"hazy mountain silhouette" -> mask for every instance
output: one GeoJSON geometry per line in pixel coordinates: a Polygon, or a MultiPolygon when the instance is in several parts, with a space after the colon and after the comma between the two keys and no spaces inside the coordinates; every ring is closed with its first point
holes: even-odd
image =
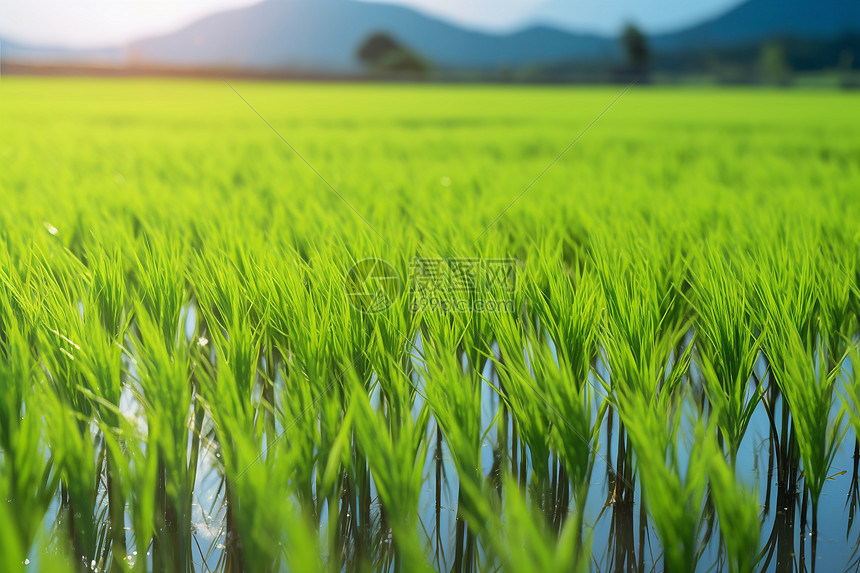
{"type": "Polygon", "coordinates": [[[545,27],[538,27],[506,35],[498,35],[468,30],[399,6],[356,2],[351,0],[269,0],[251,7],[214,14],[173,33],[136,42],[128,46],[131,60],[149,63],[205,66],[220,65],[257,68],[283,68],[337,71],[350,71],[360,69],[355,49],[373,32],[387,32],[437,66],[444,68],[500,68],[576,59],[611,57],[618,51],[614,39],[593,35],[577,35],[545,27]]]}
{"type": "MultiPolygon", "coordinates": [[[[319,72],[352,73],[362,69],[355,53],[359,45],[374,32],[386,32],[435,66],[444,69],[492,70],[591,61],[621,60],[621,52],[616,39],[604,35],[575,33],[541,25],[510,34],[494,34],[467,29],[401,6],[342,0],[268,0],[253,6],[213,14],[177,31],[136,41],[124,47],[95,50],[67,50],[51,48],[34,48],[4,41],[2,59],[22,61],[103,61],[162,66],[229,67],[265,70],[303,70],[319,72]]],[[[749,0],[712,19],[682,30],[649,38],[656,51],[666,54],[754,44],[775,36],[825,40],[849,31],[860,32],[860,0],[749,0]]]]}
{"type": "Polygon", "coordinates": [[[772,37],[792,37],[802,39],[821,39],[832,38],[850,32],[860,32],[860,0],[750,0],[713,19],[677,32],[655,36],[652,41],[655,47],[662,50],[720,47],[753,43],[772,37]]]}
{"type": "Polygon", "coordinates": [[[120,64],[126,60],[124,47],[111,47],[75,50],[61,47],[37,46],[10,40],[0,39],[0,57],[5,61],[14,61],[23,63],[30,62],[52,62],[56,63],[85,61],[93,62],[120,64]]]}
{"type": "Polygon", "coordinates": [[[651,35],[680,30],[692,25],[696,25],[722,14],[744,0],[697,0],[689,2],[680,2],[676,0],[542,0],[534,5],[523,21],[543,24],[573,32],[591,31],[610,36],[617,35],[625,22],[632,22],[651,35]]]}

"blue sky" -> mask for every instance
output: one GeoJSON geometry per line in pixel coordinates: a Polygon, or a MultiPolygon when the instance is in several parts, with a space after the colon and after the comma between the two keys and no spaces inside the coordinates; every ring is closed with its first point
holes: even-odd
{"type": "MultiPolygon", "coordinates": [[[[88,47],[117,44],[143,36],[176,29],[208,13],[227,8],[252,4],[259,0],[57,0],[0,0],[0,36],[41,45],[88,47]]],[[[626,20],[633,20],[652,32],[675,28],[721,12],[741,0],[414,0],[372,0],[405,5],[470,26],[492,30],[507,30],[537,20],[575,29],[612,33],[626,20]]]]}

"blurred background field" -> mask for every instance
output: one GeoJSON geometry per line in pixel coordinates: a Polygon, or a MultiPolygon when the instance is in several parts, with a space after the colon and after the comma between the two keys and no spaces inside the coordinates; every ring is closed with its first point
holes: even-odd
{"type": "MultiPolygon", "coordinates": [[[[254,228],[271,228],[277,223],[283,239],[313,228],[320,237],[370,231],[295,155],[225,83],[218,81],[8,79],[3,84],[4,135],[2,183],[7,199],[7,232],[49,219],[68,238],[81,232],[81,216],[101,212],[117,216],[188,223],[200,220],[202,215],[265,218],[254,228]]],[[[654,217],[719,226],[740,216],[745,220],[780,219],[794,215],[827,220],[837,207],[843,222],[854,206],[858,148],[856,98],[847,93],[813,90],[633,88],[516,207],[515,216],[499,221],[499,230],[515,223],[532,234],[560,223],[573,228],[596,226],[612,212],[641,212],[654,217]]],[[[445,230],[465,246],[619,94],[622,88],[350,85],[239,83],[234,88],[385,236],[409,238],[445,230]]]]}

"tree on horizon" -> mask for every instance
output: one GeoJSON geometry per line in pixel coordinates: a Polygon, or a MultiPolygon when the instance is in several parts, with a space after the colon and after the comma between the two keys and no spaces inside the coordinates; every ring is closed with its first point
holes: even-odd
{"type": "Polygon", "coordinates": [[[623,29],[620,38],[629,66],[638,71],[644,71],[647,67],[650,57],[650,50],[646,36],[634,23],[626,23],[623,29]]]}
{"type": "Polygon", "coordinates": [[[370,35],[359,47],[357,51],[357,58],[370,70],[380,72],[400,72],[423,73],[430,69],[429,63],[416,53],[385,32],[377,32],[370,35]]]}

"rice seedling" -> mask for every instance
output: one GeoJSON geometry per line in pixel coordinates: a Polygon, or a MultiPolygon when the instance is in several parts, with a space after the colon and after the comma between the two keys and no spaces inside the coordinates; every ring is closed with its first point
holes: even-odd
{"type": "Polygon", "coordinates": [[[696,348],[697,365],[701,368],[705,389],[722,437],[725,442],[732,466],[736,465],[738,450],[764,390],[762,381],[750,388],[754,367],[759,355],[759,344],[751,327],[751,313],[745,290],[745,281],[734,276],[734,271],[721,253],[707,248],[699,265],[695,268],[691,282],[692,305],[696,314],[695,326],[697,335],[696,348]]]}
{"type": "MultiPolygon", "coordinates": [[[[457,476],[457,525],[454,570],[468,570],[477,557],[476,537],[487,540],[487,525],[494,515],[497,493],[485,478],[481,451],[487,432],[482,427],[481,405],[483,386],[482,374],[473,363],[463,364],[462,354],[458,354],[458,349],[464,346],[465,326],[460,315],[449,317],[443,314],[428,313],[424,318],[422,364],[424,394],[437,427],[437,459],[442,457],[442,439],[452,457],[457,476]]],[[[437,482],[442,480],[437,471],[437,482]]]]}
{"type": "MultiPolygon", "coordinates": [[[[482,490],[484,482],[480,451],[483,438],[481,420],[481,375],[474,366],[467,365],[464,372],[463,362],[457,355],[457,348],[461,346],[465,333],[459,316],[451,318],[440,314],[427,314],[422,333],[423,390],[428,403],[447,443],[453,458],[461,488],[468,490],[461,500],[479,500],[485,495],[482,490]]],[[[487,520],[486,512],[478,509],[466,507],[466,512],[470,519],[476,521],[479,527],[487,520]]]]}
{"type": "MultiPolygon", "coordinates": [[[[852,311],[851,304],[857,285],[853,280],[855,276],[854,261],[840,252],[822,252],[817,259],[818,265],[816,272],[816,292],[819,326],[821,337],[820,343],[823,347],[826,369],[831,370],[840,369],[857,328],[857,315],[852,311]]],[[[842,245],[838,243],[832,246],[833,251],[841,250],[842,245]]]]}
{"type": "Polygon", "coordinates": [[[809,341],[803,341],[802,335],[809,327],[798,329],[797,315],[790,312],[786,302],[773,296],[772,285],[762,287],[762,295],[769,311],[768,321],[766,327],[766,349],[770,354],[777,382],[791,412],[792,424],[800,458],[803,464],[804,484],[808,488],[812,503],[812,531],[817,534],[819,498],[838,446],[844,435],[842,410],[831,416],[836,381],[841,371],[841,359],[837,369],[828,369],[822,346],[811,350],[809,341]]]}
{"type": "MultiPolygon", "coordinates": [[[[118,417],[118,426],[112,427],[102,423],[105,447],[112,457],[113,463],[111,467],[115,496],[119,493],[119,500],[115,497],[111,498],[111,504],[121,504],[127,513],[133,532],[133,545],[123,546],[126,556],[128,568],[134,571],[147,571],[148,567],[147,559],[157,524],[157,512],[156,493],[158,481],[158,456],[147,455],[147,443],[151,436],[141,420],[124,416],[118,417]]],[[[117,523],[112,516],[112,526],[117,523]]],[[[153,434],[151,439],[157,439],[157,435],[153,434]]]]}
{"type": "Polygon", "coordinates": [[[3,266],[2,271],[5,286],[0,295],[0,340],[0,378],[3,388],[0,404],[0,494],[4,523],[0,537],[0,550],[5,570],[12,571],[20,570],[40,534],[42,521],[52,501],[57,485],[54,456],[47,451],[41,439],[43,431],[37,408],[40,382],[31,354],[30,337],[25,333],[34,327],[32,311],[27,305],[26,295],[15,287],[10,268],[3,266]]]}
{"type": "Polygon", "coordinates": [[[860,434],[860,351],[856,345],[852,345],[848,353],[851,364],[851,373],[843,378],[844,383],[843,388],[839,395],[844,407],[843,409],[854,432],[856,439],[860,434]]]}
{"type": "Polygon", "coordinates": [[[104,339],[100,338],[101,321],[94,308],[87,308],[84,304],[89,276],[80,272],[69,274],[70,269],[80,270],[83,266],[68,250],[53,259],[43,258],[39,268],[38,280],[43,294],[44,323],[37,335],[42,353],[40,359],[46,373],[41,397],[49,446],[53,453],[61,482],[61,505],[75,562],[102,567],[109,561],[111,545],[107,535],[110,525],[109,509],[100,490],[100,477],[106,453],[98,436],[91,431],[91,424],[98,407],[98,394],[90,388],[101,385],[106,395],[114,397],[119,381],[119,355],[104,356],[104,339]],[[99,371],[95,373],[93,365],[96,361],[99,371]]]}
{"type": "Polygon", "coordinates": [[[192,418],[191,353],[177,322],[175,327],[174,344],[169,348],[164,345],[162,325],[144,311],[140,309],[136,314],[136,327],[139,332],[133,343],[136,353],[136,366],[141,392],[139,398],[146,412],[149,438],[148,447],[156,450],[159,457],[157,503],[161,512],[156,532],[155,558],[165,569],[182,570],[188,568],[192,549],[190,534],[191,491],[194,485],[193,475],[198,459],[188,459],[190,444],[189,434],[194,422],[192,418]]]}
{"type": "Polygon", "coordinates": [[[759,561],[759,545],[761,525],[758,513],[758,495],[738,481],[732,468],[727,465],[722,455],[721,449],[711,442],[714,449],[708,464],[709,489],[720,523],[720,532],[728,558],[730,573],[748,573],[757,570],[759,561]]]}
{"type": "Polygon", "coordinates": [[[691,445],[686,453],[680,440],[681,414],[679,409],[673,413],[666,409],[650,405],[645,397],[635,391],[623,390],[618,398],[616,406],[636,453],[636,466],[641,478],[645,499],[663,546],[665,570],[671,572],[689,572],[695,570],[699,559],[699,539],[703,519],[702,514],[705,502],[709,456],[705,431],[702,426],[695,426],[691,445]]]}
{"type": "Polygon", "coordinates": [[[526,340],[514,316],[500,317],[496,330],[501,355],[504,366],[499,368],[500,384],[504,388],[503,396],[516,424],[516,432],[522,443],[519,471],[520,486],[531,484],[532,494],[539,502],[539,507],[544,507],[549,494],[551,445],[548,439],[552,432],[554,415],[544,398],[548,385],[555,381],[537,372],[533,375],[527,356],[526,340]],[[532,476],[528,475],[530,465],[532,476]]]}
{"type": "Polygon", "coordinates": [[[579,535],[576,524],[581,520],[573,519],[569,520],[557,538],[549,533],[546,521],[542,513],[529,507],[526,499],[521,494],[514,479],[508,478],[503,486],[505,492],[503,517],[493,522],[493,535],[502,566],[500,570],[513,572],[532,569],[551,572],[573,571],[580,572],[588,571],[590,565],[587,550],[589,542],[582,543],[575,541],[579,535]]]}
{"type": "Polygon", "coordinates": [[[226,363],[218,369],[217,378],[207,380],[205,394],[214,422],[220,448],[218,456],[223,460],[227,514],[225,521],[226,532],[225,567],[243,570],[276,571],[286,567],[292,570],[321,571],[320,550],[310,523],[294,502],[295,494],[289,483],[289,476],[297,454],[276,443],[269,448],[254,429],[253,413],[242,398],[240,389],[248,382],[236,380],[232,365],[226,363]]]}
{"type": "MultiPolygon", "coordinates": [[[[527,296],[537,320],[521,323],[499,320],[496,335],[503,354],[499,369],[505,390],[505,397],[518,420],[546,419],[547,428],[533,427],[534,422],[529,420],[524,438],[530,446],[536,473],[547,462],[535,456],[540,449],[531,445],[536,442],[540,444],[536,435],[543,431],[545,446],[561,460],[564,471],[553,477],[556,485],[548,499],[565,500],[568,484],[572,485],[575,504],[574,518],[582,520],[598,444],[598,434],[607,403],[598,403],[588,377],[597,354],[598,314],[597,309],[598,285],[590,273],[574,279],[566,271],[545,259],[541,261],[541,278],[530,284],[531,289],[527,296]],[[539,414],[539,418],[529,414],[527,408],[539,414]],[[555,493],[560,487],[562,496],[555,493]]],[[[577,543],[582,544],[582,522],[574,527],[577,543]]],[[[544,510],[556,516],[559,510],[544,502],[544,510]]]]}
{"type": "Polygon", "coordinates": [[[607,388],[614,391],[634,389],[650,401],[665,402],[670,399],[682,381],[689,363],[692,345],[680,348],[689,326],[684,300],[679,291],[685,282],[686,265],[684,260],[662,250],[658,244],[637,243],[634,239],[633,244],[624,242],[611,246],[596,244],[591,258],[602,288],[606,316],[602,323],[602,345],[606,363],[611,373],[607,388]],[[645,253],[644,257],[634,259],[634,252],[645,253]]]}
{"type": "Polygon", "coordinates": [[[397,570],[431,570],[418,530],[418,502],[423,476],[424,463],[429,445],[424,429],[429,409],[424,405],[415,420],[401,411],[393,410],[388,417],[373,409],[366,395],[359,386],[353,391],[358,445],[365,453],[375,485],[384,508],[385,522],[391,529],[391,536],[381,540],[383,544],[394,545],[394,564],[397,570]],[[396,423],[402,421],[402,426],[396,423]]]}

